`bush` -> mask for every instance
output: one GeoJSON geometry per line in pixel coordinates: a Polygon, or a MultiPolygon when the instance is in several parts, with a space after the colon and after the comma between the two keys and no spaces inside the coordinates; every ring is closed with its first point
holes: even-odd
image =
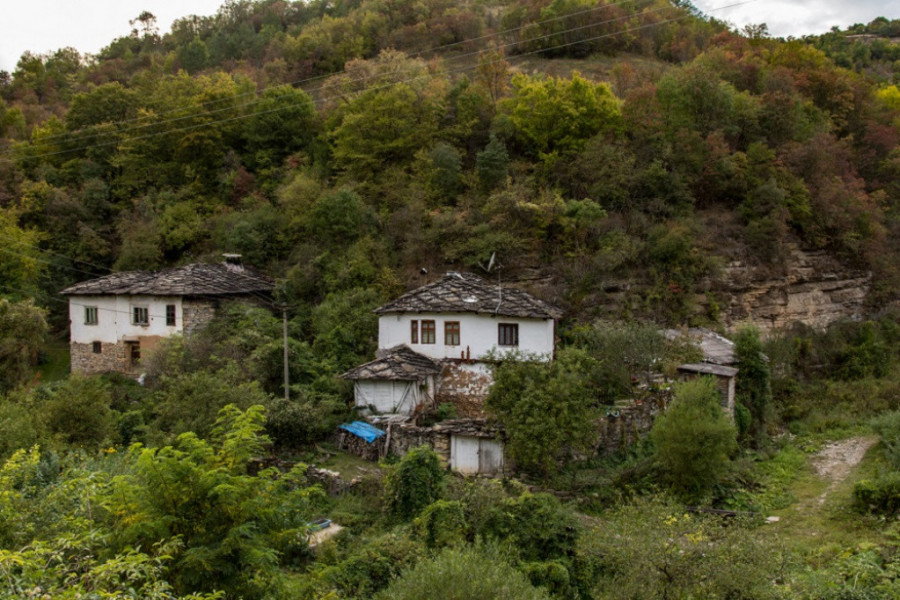
{"type": "Polygon", "coordinates": [[[752,530],[739,521],[723,526],[720,518],[687,514],[683,507],[657,499],[644,499],[607,514],[602,524],[580,538],[578,552],[580,574],[592,589],[593,597],[612,600],[642,598],[706,598],[761,599],[774,597],[772,583],[778,572],[778,555],[764,541],[766,537],[754,535],[752,530]]]}
{"type": "Polygon", "coordinates": [[[266,432],[277,446],[282,447],[296,448],[323,440],[331,434],[347,415],[347,405],[332,397],[317,397],[286,400],[282,397],[272,399],[267,406],[266,432]]]}
{"type": "Polygon", "coordinates": [[[869,512],[887,515],[896,515],[900,510],[900,471],[894,471],[883,475],[874,480],[862,480],[855,485],[853,490],[855,508],[862,513],[869,512]]]}
{"type": "Polygon", "coordinates": [[[238,373],[231,369],[223,369],[215,372],[204,370],[162,377],[152,398],[153,406],[156,417],[154,425],[163,433],[172,438],[184,432],[192,432],[202,438],[209,435],[221,409],[227,405],[232,404],[242,409],[246,409],[253,405],[265,405],[269,399],[256,382],[243,382],[238,373]]]}
{"type": "Polygon", "coordinates": [[[395,516],[405,520],[410,519],[420,513],[423,508],[439,499],[444,489],[444,470],[439,457],[433,450],[426,446],[421,446],[408,452],[399,463],[395,470],[388,474],[385,490],[388,510],[395,516]]]}
{"type": "Polygon", "coordinates": [[[50,392],[50,397],[42,408],[43,418],[49,433],[67,444],[89,448],[94,448],[111,443],[116,435],[115,424],[115,415],[110,406],[112,400],[109,385],[98,377],[88,377],[72,376],[61,385],[50,392]]]}
{"type": "Polygon", "coordinates": [[[462,505],[459,501],[438,500],[424,509],[419,517],[415,518],[415,526],[418,537],[424,540],[428,548],[439,548],[465,541],[467,529],[465,516],[462,505]]]}
{"type": "Polygon", "coordinates": [[[696,501],[706,497],[712,489],[730,470],[729,454],[736,449],[736,434],[734,426],[723,412],[719,402],[719,393],[712,378],[702,378],[677,385],[675,389],[675,397],[667,412],[658,418],[651,431],[651,438],[655,447],[654,458],[662,469],[662,477],[676,494],[687,500],[696,501]]]}
{"type": "Polygon", "coordinates": [[[900,411],[895,411],[883,415],[874,419],[871,423],[872,427],[881,437],[884,454],[890,463],[893,469],[900,470],[900,411]]]}
{"type": "Polygon", "coordinates": [[[447,548],[433,560],[422,562],[404,573],[380,594],[375,597],[379,600],[418,600],[425,598],[432,600],[450,600],[462,598],[485,600],[536,600],[550,598],[545,592],[530,585],[525,576],[496,556],[480,550],[469,548],[447,548]]]}
{"type": "Polygon", "coordinates": [[[506,543],[517,550],[520,561],[544,561],[568,557],[573,554],[578,536],[578,523],[571,511],[565,509],[557,498],[549,494],[525,492],[518,497],[503,500],[490,511],[483,526],[479,532],[484,538],[506,543]]]}
{"type": "Polygon", "coordinates": [[[319,568],[313,571],[309,581],[310,597],[321,598],[323,590],[333,590],[348,598],[368,598],[397,578],[402,570],[417,563],[424,552],[421,544],[393,534],[388,534],[375,539],[355,551],[351,555],[334,565],[319,568]]]}

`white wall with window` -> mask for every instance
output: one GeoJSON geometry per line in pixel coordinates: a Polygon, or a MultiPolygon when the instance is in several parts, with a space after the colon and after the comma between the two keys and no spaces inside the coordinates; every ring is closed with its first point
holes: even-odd
{"type": "Polygon", "coordinates": [[[182,297],[140,296],[69,296],[69,308],[71,335],[71,342],[88,344],[94,342],[115,343],[125,337],[166,336],[182,332],[182,297]]]}
{"type": "Polygon", "coordinates": [[[554,345],[554,324],[552,319],[535,319],[473,314],[404,313],[379,316],[379,347],[385,349],[404,343],[417,352],[436,359],[459,358],[468,350],[472,359],[477,359],[492,351],[501,353],[513,350],[552,357],[554,345]]]}

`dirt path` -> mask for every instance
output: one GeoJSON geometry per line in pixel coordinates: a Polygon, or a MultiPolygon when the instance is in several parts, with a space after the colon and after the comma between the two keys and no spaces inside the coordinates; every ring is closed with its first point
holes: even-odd
{"type": "Polygon", "coordinates": [[[830,443],[812,458],[812,465],[819,476],[829,481],[828,489],[819,496],[818,501],[820,505],[824,503],[828,495],[832,492],[845,480],[852,470],[863,458],[868,450],[878,439],[873,437],[857,437],[830,443]]]}

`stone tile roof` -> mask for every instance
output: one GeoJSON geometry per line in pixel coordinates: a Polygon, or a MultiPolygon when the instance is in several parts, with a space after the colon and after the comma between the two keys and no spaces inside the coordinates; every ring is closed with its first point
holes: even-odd
{"type": "Polygon", "coordinates": [[[395,300],[376,309],[377,314],[417,312],[468,313],[491,314],[510,317],[537,318],[558,318],[562,315],[560,310],[525,292],[511,287],[494,285],[475,275],[450,272],[439,280],[406,293],[395,300]]]}
{"type": "Polygon", "coordinates": [[[384,350],[379,350],[377,359],[359,366],[339,376],[349,380],[396,380],[419,381],[430,375],[441,373],[441,365],[430,358],[414,351],[404,344],[384,350]]]}
{"type": "Polygon", "coordinates": [[[737,361],[734,348],[734,342],[710,330],[703,328],[689,328],[685,329],[667,329],[662,333],[668,340],[675,340],[682,337],[686,337],[698,345],[703,355],[703,363],[723,365],[734,365],[737,361]]]}
{"type": "Polygon", "coordinates": [[[275,288],[270,279],[252,269],[235,265],[222,263],[210,264],[196,263],[181,267],[155,271],[134,271],[115,273],[102,277],[78,283],[61,291],[62,295],[138,295],[161,296],[216,296],[269,293],[275,288]]]}

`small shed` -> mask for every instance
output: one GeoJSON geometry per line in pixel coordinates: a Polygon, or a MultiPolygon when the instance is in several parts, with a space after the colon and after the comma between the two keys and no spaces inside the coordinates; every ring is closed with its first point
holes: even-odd
{"type": "Polygon", "coordinates": [[[399,345],[379,352],[375,360],[359,366],[341,375],[342,378],[354,381],[354,396],[355,404],[363,413],[411,415],[419,405],[434,401],[435,379],[441,372],[441,365],[430,358],[414,351],[405,345],[399,345]]]}
{"type": "Polygon", "coordinates": [[[705,328],[689,328],[684,330],[670,329],[662,332],[668,340],[686,339],[698,347],[703,356],[702,362],[681,364],[677,368],[681,380],[691,379],[702,376],[711,376],[715,378],[717,387],[722,394],[722,407],[730,416],[734,416],[736,379],[739,371],[737,361],[734,342],[717,333],[705,328]]]}
{"type": "Polygon", "coordinates": [[[707,363],[688,363],[677,366],[677,370],[681,380],[692,379],[701,376],[714,376],[716,383],[716,387],[720,391],[722,399],[722,406],[730,415],[734,415],[736,378],[738,372],[737,368],[707,363]]]}

